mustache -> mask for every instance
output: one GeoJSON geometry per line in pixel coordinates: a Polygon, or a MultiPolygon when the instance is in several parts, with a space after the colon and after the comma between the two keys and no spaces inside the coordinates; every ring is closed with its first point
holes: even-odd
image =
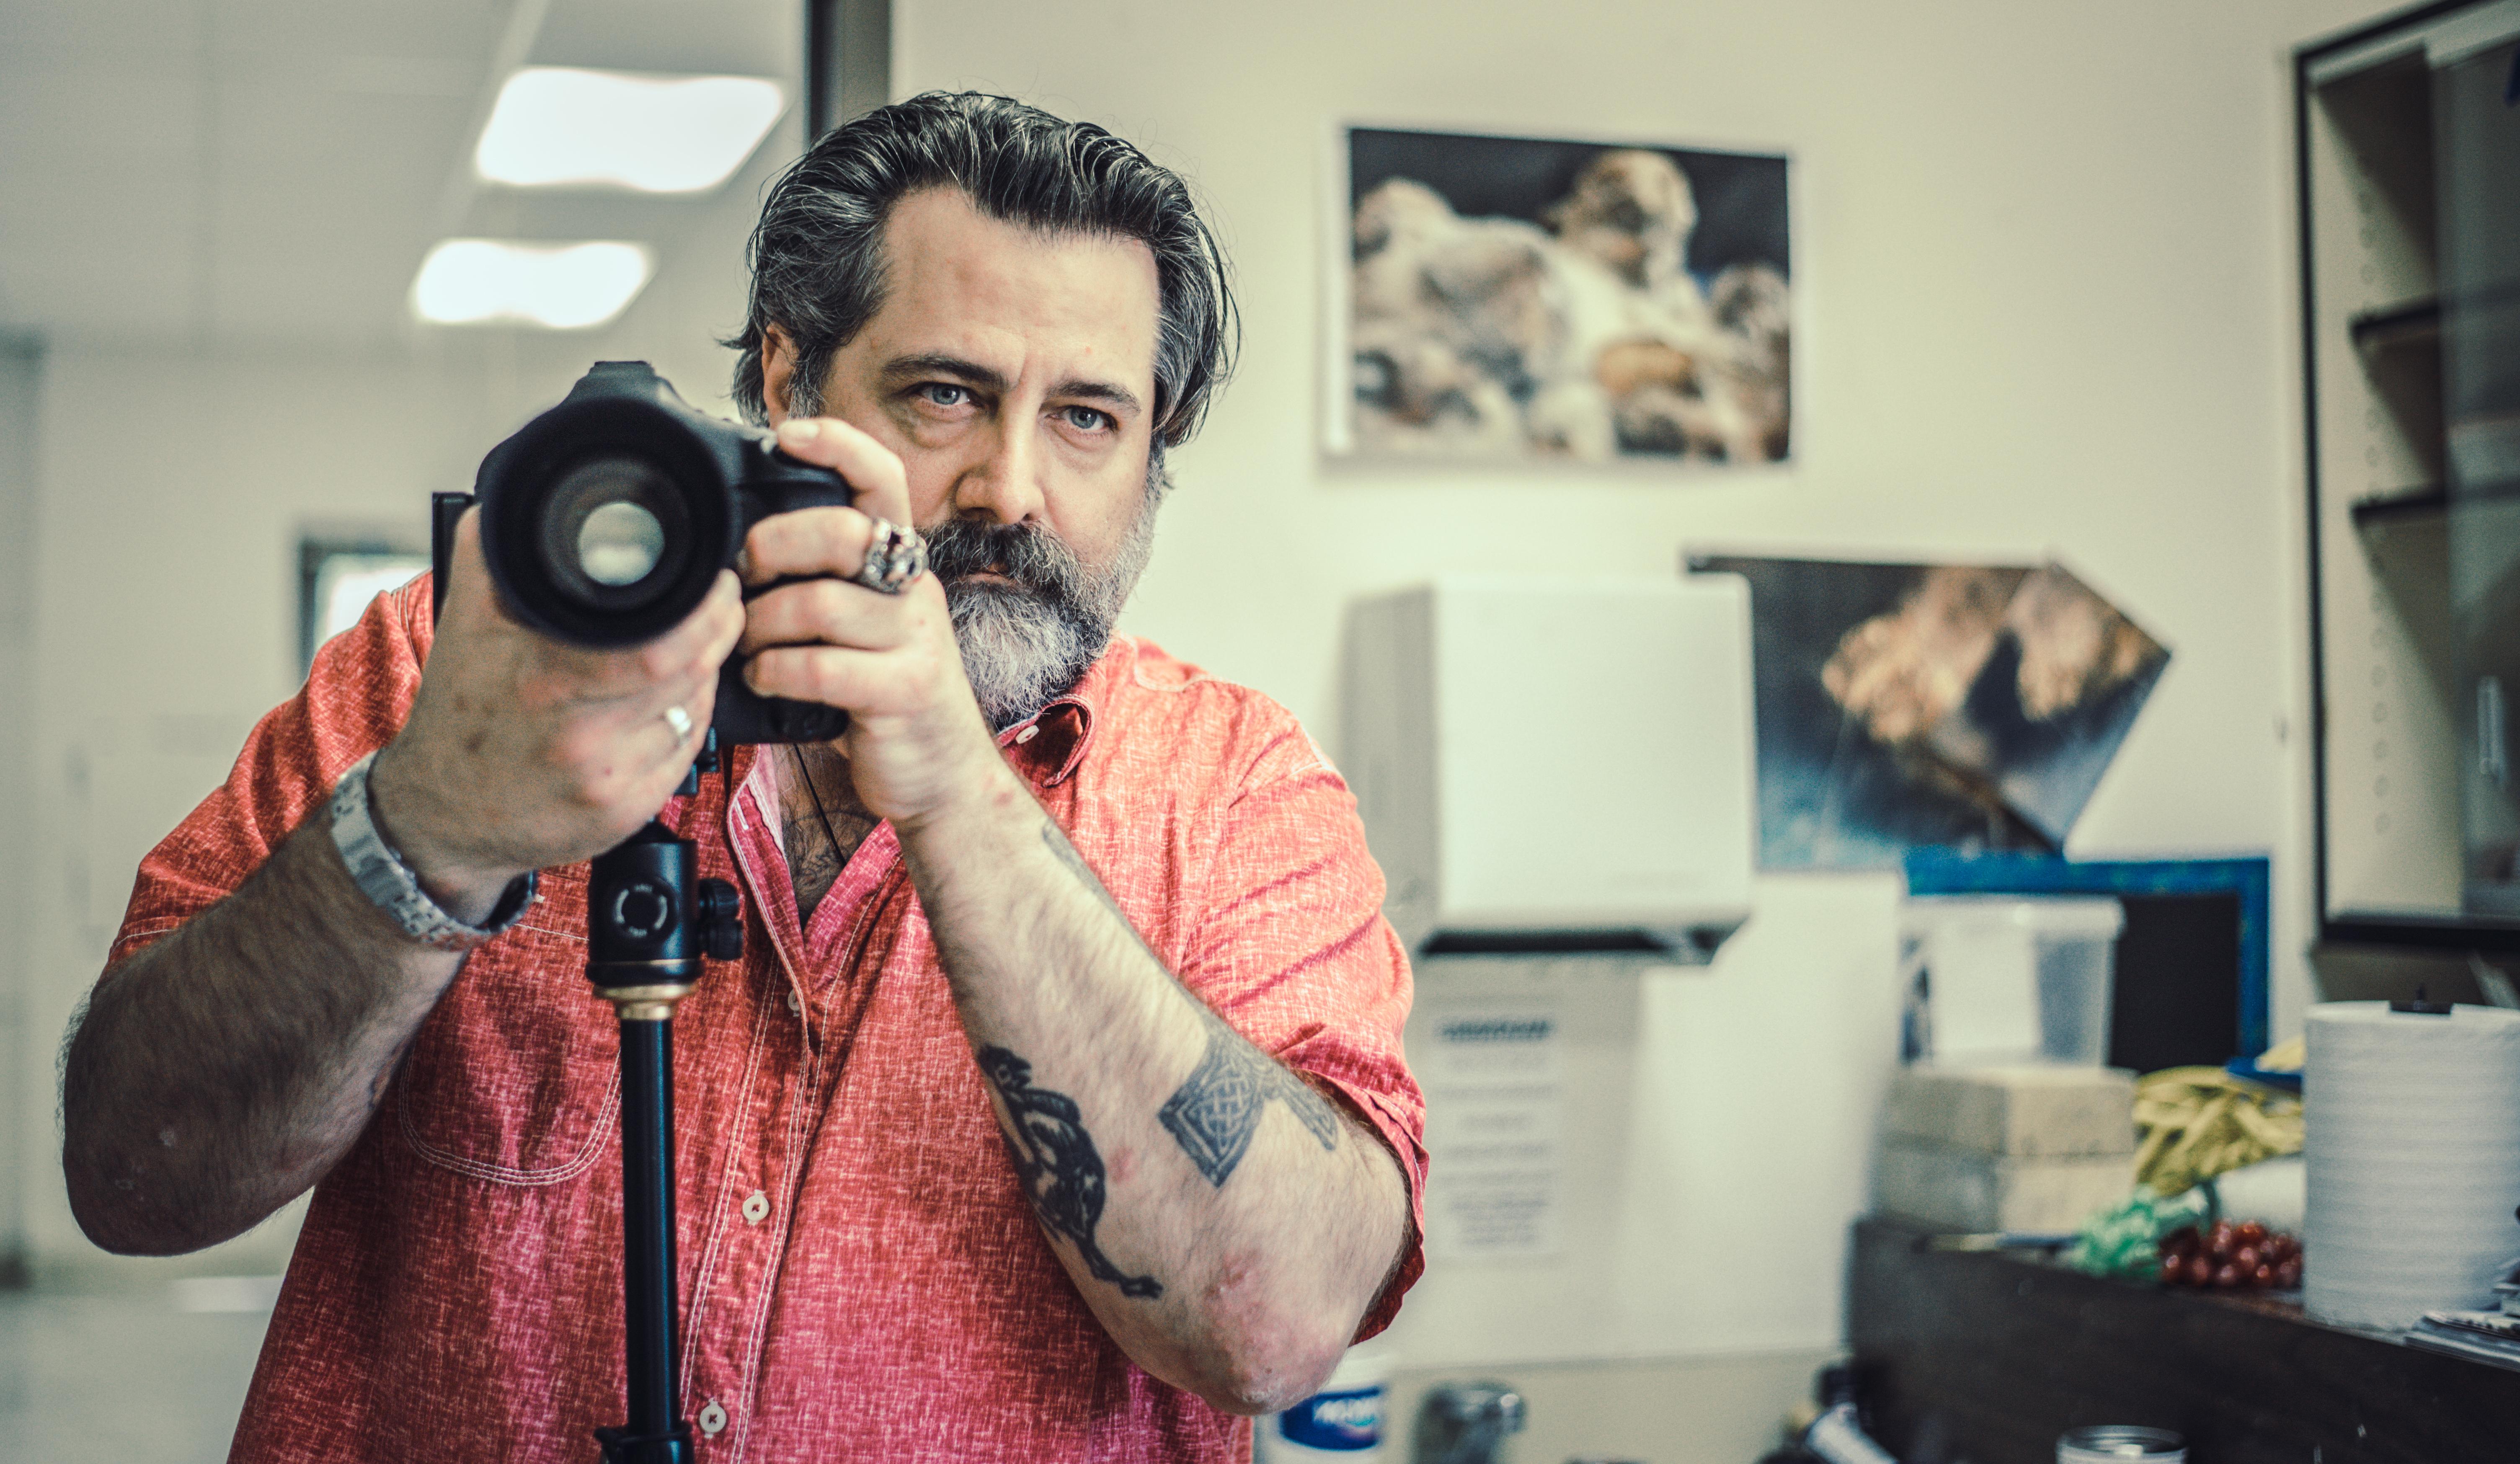
{"type": "Polygon", "coordinates": [[[1023,588],[1061,602],[1075,602],[1086,596],[1090,574],[1073,551],[1049,530],[1033,524],[994,524],[972,519],[950,518],[921,532],[926,546],[928,569],[945,583],[991,570],[1023,588]]]}

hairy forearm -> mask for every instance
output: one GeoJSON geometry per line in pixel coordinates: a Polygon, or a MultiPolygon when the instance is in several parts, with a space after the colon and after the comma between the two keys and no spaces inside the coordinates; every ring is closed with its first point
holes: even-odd
{"type": "Polygon", "coordinates": [[[1148,1369],[1238,1412],[1282,1406],[1307,1395],[1329,1369],[1391,1270],[1408,1227],[1405,1184],[1391,1156],[1357,1121],[1234,1032],[1164,970],[1026,790],[1012,777],[934,823],[904,828],[904,851],[1016,1163],[1060,1261],[1115,1340],[1148,1369]]]}
{"type": "Polygon", "coordinates": [[[75,1215],[92,1240],[110,1251],[176,1255],[244,1232],[322,1177],[363,1131],[404,1048],[460,966],[460,957],[411,943],[351,882],[320,810],[235,892],[105,974],[71,1035],[64,1065],[65,1173],[75,1215]]]}

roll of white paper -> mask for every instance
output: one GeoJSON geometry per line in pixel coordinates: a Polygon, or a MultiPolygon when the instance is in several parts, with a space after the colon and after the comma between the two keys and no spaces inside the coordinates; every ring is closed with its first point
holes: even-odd
{"type": "Polygon", "coordinates": [[[2486,1306],[2499,1267],[2520,1250],[2514,1207],[2520,1204],[2520,1011],[2458,1004],[2447,1015],[2401,1013],[2377,1001],[2321,1003],[2309,1011],[2304,1085],[2306,1131],[2305,1307],[2318,1320],[2398,1330],[2411,1325],[2428,1309],[2486,1306]]]}

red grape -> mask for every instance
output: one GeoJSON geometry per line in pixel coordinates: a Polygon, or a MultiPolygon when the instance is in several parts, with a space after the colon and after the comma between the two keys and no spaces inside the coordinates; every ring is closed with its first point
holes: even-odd
{"type": "Polygon", "coordinates": [[[2268,1229],[2262,1222],[2252,1220],[2243,1222],[2234,1227],[2233,1233],[2237,1244],[2244,1246],[2255,1246],[2267,1239],[2268,1229]]]}
{"type": "Polygon", "coordinates": [[[2209,1285],[2214,1278],[2216,1267],[2214,1262],[2206,1256],[2198,1255],[2188,1259],[2185,1264],[2185,1279],[2190,1286],[2203,1287],[2209,1285]]]}
{"type": "Polygon", "coordinates": [[[2236,1264],[2227,1262],[2216,1267],[2211,1277],[2214,1287],[2225,1289],[2235,1288],[2240,1282],[2242,1274],[2236,1264]]]}
{"type": "Polygon", "coordinates": [[[2280,1263],[2275,1268],[2274,1282],[2276,1286],[2287,1290],[2299,1288],[2302,1277],[2302,1261],[2295,1257],[2280,1263]]]}
{"type": "Polygon", "coordinates": [[[2276,1272],[2272,1264],[2261,1264],[2254,1267],[2250,1279],[2255,1286],[2266,1287],[2272,1284],[2276,1272]]]}
{"type": "Polygon", "coordinates": [[[2237,1247],[2231,1257],[2232,1263],[2243,1272],[2253,1271],[2262,1264],[2263,1258],[2258,1248],[2254,1245],[2244,1243],[2237,1247]]]}

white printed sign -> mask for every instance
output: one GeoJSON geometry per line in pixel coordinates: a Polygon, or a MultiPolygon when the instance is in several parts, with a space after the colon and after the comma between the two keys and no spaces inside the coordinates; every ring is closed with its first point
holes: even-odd
{"type": "Polygon", "coordinates": [[[1558,1254],[1565,1183],[1562,1160],[1563,1041],[1561,1020],[1553,1005],[1516,1004],[1448,1010],[1433,1024],[1431,1049],[1411,1054],[1427,1100],[1426,1141],[1431,1159],[1426,1200],[1426,1243],[1430,1254],[1447,1259],[1537,1258],[1558,1254]]]}

